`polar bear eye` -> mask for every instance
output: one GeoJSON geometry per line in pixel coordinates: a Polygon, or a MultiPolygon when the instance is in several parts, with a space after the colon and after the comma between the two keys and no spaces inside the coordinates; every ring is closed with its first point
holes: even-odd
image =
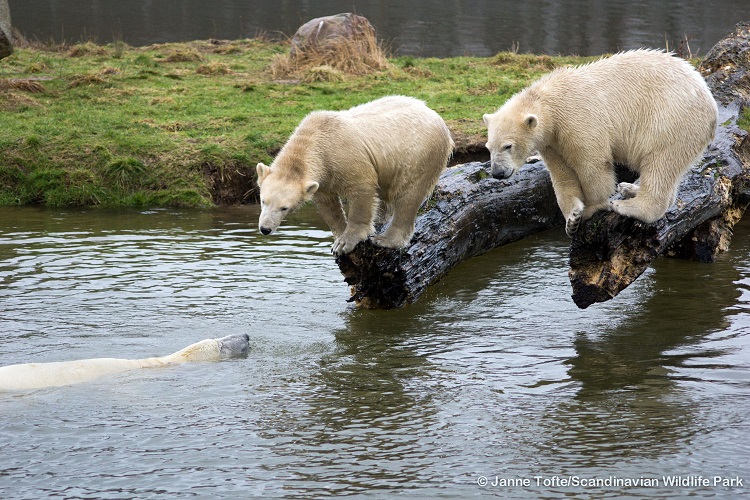
{"type": "Polygon", "coordinates": [[[502,147],[503,151],[510,151],[512,147],[512,144],[507,144],[502,147]]]}
{"type": "Polygon", "coordinates": [[[284,212],[288,211],[288,207],[282,207],[279,209],[283,212],[284,212]]]}

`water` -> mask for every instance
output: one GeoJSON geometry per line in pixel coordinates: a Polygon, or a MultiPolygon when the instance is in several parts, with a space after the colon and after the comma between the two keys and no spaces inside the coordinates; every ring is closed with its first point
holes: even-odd
{"type": "Polygon", "coordinates": [[[314,1],[242,0],[207,1],[203,0],[75,0],[9,0],[14,26],[30,38],[76,41],[93,39],[101,43],[118,39],[133,45],[212,38],[231,39],[251,37],[261,33],[291,37],[300,25],[313,18],[344,12],[356,12],[367,17],[396,54],[445,57],[466,55],[487,56],[516,47],[521,52],[591,55],[645,47],[675,49],[681,39],[688,37],[692,53],[703,55],[718,41],[732,31],[737,22],[750,19],[750,2],[743,0],[687,0],[654,2],[647,0],[539,0],[521,2],[510,0],[468,0],[447,2],[440,0],[414,0],[407,2],[385,2],[378,0],[318,0],[314,1]]]}
{"type": "Polygon", "coordinates": [[[248,358],[135,371],[80,385],[0,395],[0,497],[5,499],[68,498],[234,498],[252,496],[296,498],[341,494],[378,498],[399,494],[407,497],[598,498],[734,498],[747,493],[750,474],[750,286],[750,222],[740,223],[731,250],[711,265],[661,259],[615,300],[579,311],[572,302],[567,277],[567,240],[560,227],[463,263],[425,293],[416,304],[394,311],[359,311],[346,304],[349,292],[329,252],[332,239],[312,207],[296,212],[279,234],[263,238],[257,230],[258,206],[203,211],[121,211],[0,208],[0,365],[105,356],[137,358],[170,353],[200,339],[241,332],[251,335],[251,351],[248,358]],[[743,479],[743,487],[714,485],[714,477],[743,479]],[[608,480],[657,481],[651,485],[610,486],[608,480]],[[681,476],[688,486],[667,486],[663,476],[681,476]],[[499,486],[507,480],[528,481],[526,486],[499,486]],[[692,476],[710,478],[710,486],[701,486],[692,476]],[[575,485],[560,484],[571,476],[575,485]]]}

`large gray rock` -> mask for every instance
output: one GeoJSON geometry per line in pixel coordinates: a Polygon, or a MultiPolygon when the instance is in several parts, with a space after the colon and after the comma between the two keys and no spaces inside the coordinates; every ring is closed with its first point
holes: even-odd
{"type": "Polygon", "coordinates": [[[699,68],[700,72],[704,76],[716,99],[726,105],[738,99],[746,105],[750,100],[750,22],[740,22],[735,26],[735,31],[720,41],[706,54],[699,68]]]}
{"type": "Polygon", "coordinates": [[[0,0],[0,59],[7,57],[13,53],[12,37],[11,32],[12,27],[11,23],[10,10],[7,0],[0,0]]]}
{"type": "Polygon", "coordinates": [[[366,18],[352,13],[344,13],[335,15],[312,19],[300,27],[292,38],[290,56],[294,58],[303,56],[306,52],[321,52],[333,48],[343,40],[358,41],[375,40],[375,30],[366,18]]]}

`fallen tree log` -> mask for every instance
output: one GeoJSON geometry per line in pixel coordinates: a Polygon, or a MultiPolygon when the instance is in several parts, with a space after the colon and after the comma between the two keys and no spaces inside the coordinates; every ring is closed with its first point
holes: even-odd
{"type": "MultiPolygon", "coordinates": [[[[422,214],[417,217],[415,233],[409,246],[401,251],[378,247],[367,241],[360,244],[351,253],[337,257],[337,262],[346,282],[352,287],[351,301],[362,307],[384,309],[397,308],[417,300],[426,287],[436,282],[462,261],[564,222],[556,201],[547,169],[541,161],[523,166],[518,173],[506,180],[496,180],[489,175],[489,163],[470,163],[450,168],[441,177],[422,214]]],[[[574,302],[581,308],[612,298],[636,279],[659,254],[711,262],[718,251],[726,249],[731,239],[731,229],[740,218],[750,199],[750,141],[745,140],[747,133],[735,126],[739,107],[720,107],[720,121],[725,120],[699,168],[692,169],[680,185],[676,202],[662,219],[650,225],[610,212],[600,212],[584,225],[572,241],[570,253],[570,275],[574,302]]]]}
{"type": "Polygon", "coordinates": [[[467,259],[563,222],[546,167],[540,162],[526,165],[510,179],[498,180],[491,177],[488,163],[473,162],[447,169],[441,177],[432,195],[427,201],[416,221],[414,235],[409,246],[401,251],[378,247],[367,241],[359,244],[351,253],[337,257],[337,262],[346,282],[352,287],[351,301],[362,307],[383,309],[396,308],[415,301],[429,285],[439,280],[453,267],[467,259]]]}
{"type": "Polygon", "coordinates": [[[716,138],[707,150],[700,165],[688,172],[679,187],[676,201],[663,218],[653,224],[645,224],[608,211],[597,214],[573,237],[570,250],[570,279],[573,290],[572,299],[581,308],[611,299],[640,276],[655,258],[662,254],[712,263],[717,253],[728,248],[734,224],[739,221],[749,201],[750,171],[750,143],[747,132],[737,127],[737,122],[750,97],[750,24],[740,23],[734,33],[717,44],[707,55],[700,67],[719,105],[719,123],[716,138]]]}

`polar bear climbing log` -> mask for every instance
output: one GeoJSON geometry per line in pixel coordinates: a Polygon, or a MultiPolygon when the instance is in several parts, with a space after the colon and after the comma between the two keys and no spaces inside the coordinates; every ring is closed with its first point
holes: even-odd
{"type": "Polygon", "coordinates": [[[559,68],[512,97],[496,113],[483,115],[489,132],[487,146],[491,154],[493,177],[504,179],[513,174],[533,151],[538,150],[549,170],[558,204],[566,220],[566,232],[572,236],[582,223],[599,210],[610,210],[649,224],[659,220],[675,200],[678,184],[688,170],[699,161],[716,132],[718,116],[717,106],[705,81],[689,62],[664,52],[653,50],[635,50],[617,54],[584,66],[559,68]],[[639,174],[639,184],[617,183],[615,164],[622,165],[639,174]],[[610,199],[618,190],[624,199],[610,199]]]}
{"type": "Polygon", "coordinates": [[[303,119],[270,167],[259,162],[257,169],[262,211],[259,220],[259,229],[264,234],[270,234],[276,230],[285,216],[306,201],[312,200],[334,235],[333,254],[347,254],[359,243],[373,235],[372,241],[380,247],[401,248],[408,244],[414,232],[414,224],[420,205],[432,191],[452,152],[453,142],[450,132],[442,118],[419,99],[402,96],[389,96],[343,111],[315,111],[303,119]],[[374,235],[375,222],[387,225],[383,234],[374,235]],[[342,198],[348,202],[348,212],[344,213],[342,198]]]}
{"type": "Polygon", "coordinates": [[[141,368],[162,367],[180,363],[202,361],[216,361],[227,358],[240,357],[247,354],[250,338],[245,334],[238,334],[215,339],[206,339],[188,346],[168,356],[139,359],[102,358],[42,363],[26,363],[0,367],[0,392],[36,389],[74,384],[94,380],[104,376],[141,368]]]}

